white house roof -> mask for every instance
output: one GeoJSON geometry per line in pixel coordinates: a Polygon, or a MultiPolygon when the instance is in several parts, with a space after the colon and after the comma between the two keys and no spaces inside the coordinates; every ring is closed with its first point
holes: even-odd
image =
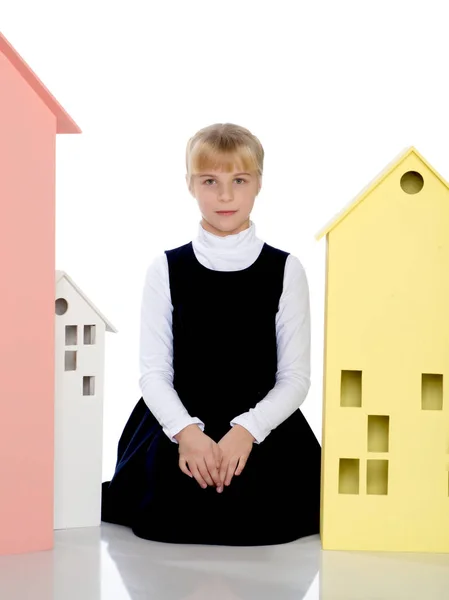
{"type": "Polygon", "coordinates": [[[61,279],[65,278],[70,284],[85,301],[97,314],[104,322],[106,326],[106,331],[117,333],[117,330],[112,324],[99,310],[87,296],[83,292],[76,284],[70,276],[64,271],[60,270],[56,270],[55,284],[57,284],[61,279]]]}

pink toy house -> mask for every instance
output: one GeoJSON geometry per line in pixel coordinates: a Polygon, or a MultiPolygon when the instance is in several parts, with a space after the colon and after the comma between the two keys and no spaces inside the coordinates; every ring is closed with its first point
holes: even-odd
{"type": "Polygon", "coordinates": [[[5,38],[0,34],[0,320],[1,341],[0,350],[0,555],[44,550],[53,548],[54,483],[55,307],[55,149],[57,133],[81,133],[79,128],[5,38]]]}

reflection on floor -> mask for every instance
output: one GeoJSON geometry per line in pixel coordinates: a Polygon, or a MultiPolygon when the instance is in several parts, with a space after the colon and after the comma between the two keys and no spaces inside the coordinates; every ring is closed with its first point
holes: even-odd
{"type": "Polygon", "coordinates": [[[271,547],[239,548],[173,545],[149,542],[138,538],[127,528],[105,524],[100,527],[55,532],[55,547],[53,551],[22,555],[0,557],[0,599],[9,600],[171,600],[449,600],[449,555],[385,554],[330,552],[321,552],[319,538],[314,536],[289,544],[271,547]]]}

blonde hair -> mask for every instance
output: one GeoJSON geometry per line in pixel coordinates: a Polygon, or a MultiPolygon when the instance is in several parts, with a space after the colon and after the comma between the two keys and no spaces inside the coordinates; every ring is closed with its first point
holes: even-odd
{"type": "Polygon", "coordinates": [[[260,182],[263,172],[264,150],[258,138],[247,129],[241,126],[230,123],[217,123],[201,129],[188,141],[186,151],[186,161],[187,179],[190,190],[192,185],[192,176],[199,172],[203,172],[208,169],[215,169],[230,172],[236,170],[255,172],[260,182]]]}

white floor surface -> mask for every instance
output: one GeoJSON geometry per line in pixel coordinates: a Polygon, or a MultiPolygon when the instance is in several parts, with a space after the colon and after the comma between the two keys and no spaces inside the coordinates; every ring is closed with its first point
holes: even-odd
{"type": "Polygon", "coordinates": [[[55,531],[55,550],[24,555],[0,556],[0,600],[242,600],[449,600],[449,555],[323,552],[317,535],[281,546],[247,548],[188,546],[155,543],[137,538],[128,528],[106,524],[96,528],[55,531]]]}

